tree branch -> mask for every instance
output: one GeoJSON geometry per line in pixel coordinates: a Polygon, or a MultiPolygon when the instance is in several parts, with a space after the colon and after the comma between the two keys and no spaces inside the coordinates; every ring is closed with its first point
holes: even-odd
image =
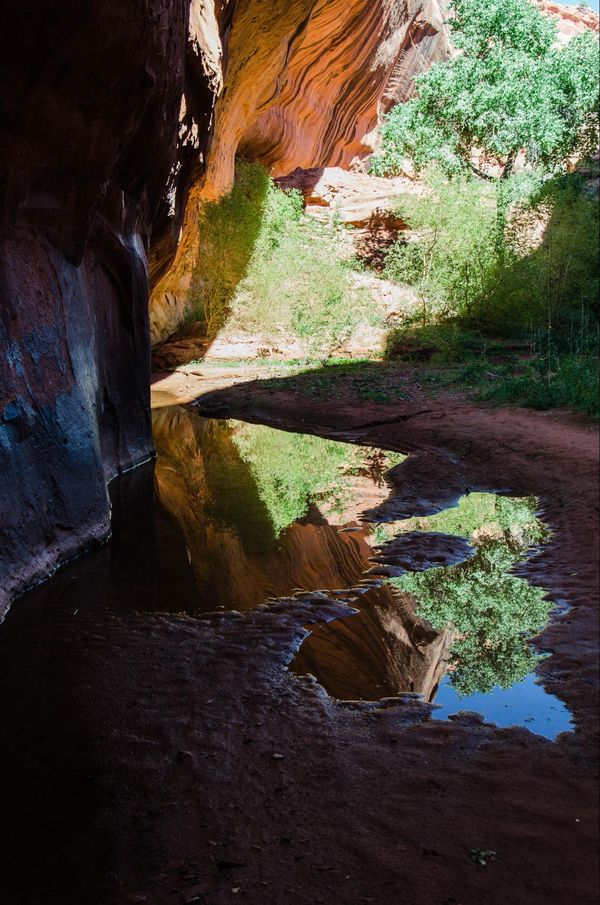
{"type": "Polygon", "coordinates": [[[516,158],[516,152],[511,152],[508,157],[501,176],[500,179],[505,180],[509,178],[512,172],[516,158]]]}
{"type": "Polygon", "coordinates": [[[497,181],[495,177],[491,176],[473,165],[473,164],[469,162],[468,165],[472,172],[476,174],[479,177],[487,181],[493,182],[497,181]]]}

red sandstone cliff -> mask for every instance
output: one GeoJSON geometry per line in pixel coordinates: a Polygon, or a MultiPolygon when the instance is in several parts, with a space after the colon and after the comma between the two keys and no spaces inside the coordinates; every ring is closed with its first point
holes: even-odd
{"type": "Polygon", "coordinates": [[[537,4],[543,12],[555,20],[560,43],[566,43],[574,36],[588,30],[599,32],[599,15],[590,8],[585,6],[569,6],[556,3],[551,0],[536,0],[537,4]]]}
{"type": "Polygon", "coordinates": [[[200,55],[222,89],[215,107],[213,131],[207,156],[206,171],[191,194],[180,246],[173,267],[156,285],[151,301],[151,330],[154,343],[174,332],[185,313],[188,289],[198,253],[197,236],[198,206],[204,201],[221,197],[232,185],[236,153],[268,166],[274,175],[284,175],[297,167],[348,165],[355,156],[368,153],[374,128],[391,105],[411,95],[414,76],[450,51],[444,21],[445,0],[293,0],[252,1],[236,4],[225,29],[206,23],[198,43],[200,55]]]}

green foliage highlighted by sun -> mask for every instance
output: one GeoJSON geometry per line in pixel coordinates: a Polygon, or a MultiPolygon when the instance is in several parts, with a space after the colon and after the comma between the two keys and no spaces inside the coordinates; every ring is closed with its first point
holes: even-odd
{"type": "Polygon", "coordinates": [[[527,642],[547,624],[551,605],[543,590],[531,586],[524,580],[511,573],[527,547],[543,539],[544,529],[535,516],[532,501],[472,493],[463,499],[459,507],[406,526],[410,529],[440,530],[472,538],[478,551],[472,559],[455,567],[434,569],[427,572],[411,574],[390,582],[415,598],[418,614],[439,630],[449,627],[456,637],[450,650],[451,681],[461,698],[479,692],[489,692],[496,686],[509,688],[533,670],[539,658],[527,642]]]}
{"type": "Polygon", "coordinates": [[[486,170],[491,164],[497,168],[495,176],[508,177],[520,152],[529,164],[549,172],[565,164],[570,156],[595,153],[597,142],[597,118],[599,89],[597,37],[588,32],[573,38],[566,47],[556,47],[556,28],[552,20],[540,12],[530,0],[453,0],[449,25],[457,54],[446,62],[438,63],[416,79],[416,97],[392,110],[384,124],[382,152],[373,162],[373,171],[382,174],[402,171],[405,157],[410,157],[418,170],[435,163],[449,173],[486,170]]]}
{"type": "Polygon", "coordinates": [[[204,204],[200,213],[198,262],[192,277],[189,319],[206,322],[207,335],[214,339],[225,326],[231,331],[262,339],[267,347],[295,339],[307,354],[320,355],[341,344],[361,325],[373,325],[380,321],[369,293],[352,280],[352,269],[357,266],[339,230],[331,225],[319,223],[304,214],[302,194],[296,190],[286,191],[279,188],[262,167],[238,159],[234,184],[230,193],[220,201],[204,204]]]}
{"type": "Polygon", "coordinates": [[[401,522],[401,531],[434,531],[461,536],[469,539],[476,538],[481,531],[488,536],[494,536],[515,548],[521,550],[535,544],[539,544],[547,534],[546,530],[535,514],[536,501],[531,498],[504,496],[487,493],[474,492],[463,496],[456,507],[444,510],[432,516],[415,518],[401,522]]]}
{"type": "Polygon", "coordinates": [[[468,312],[476,301],[489,296],[497,265],[497,217],[496,194],[494,187],[485,182],[467,179],[463,177],[450,180],[440,171],[431,169],[427,174],[428,191],[423,196],[407,195],[400,199],[398,210],[414,232],[414,237],[408,242],[402,239],[390,247],[385,259],[385,276],[392,281],[413,286],[417,291],[425,308],[429,311],[445,308],[459,312],[468,312]]]}

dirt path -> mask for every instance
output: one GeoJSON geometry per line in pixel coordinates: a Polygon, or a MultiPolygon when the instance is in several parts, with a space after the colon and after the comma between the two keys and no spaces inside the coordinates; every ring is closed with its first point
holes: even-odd
{"type": "MultiPolygon", "coordinates": [[[[379,905],[537,905],[596,902],[596,774],[598,445],[596,429],[567,415],[476,408],[460,398],[429,399],[416,391],[410,401],[386,405],[326,402],[246,382],[226,388],[227,378],[202,381],[201,411],[411,451],[389,505],[400,511],[425,499],[441,502],[469,489],[506,490],[539,496],[555,536],[541,555],[527,565],[526,574],[573,607],[546,630],[539,645],[552,654],[540,668],[546,686],[573,710],[578,730],[552,743],[521,729],[499,730],[468,717],[452,722],[428,721],[419,705],[397,702],[378,706],[337,706],[316,686],[285,671],[309,622],[341,614],[340,604],[315,599],[274,603],[243,616],[233,613],[200,618],[111,613],[93,608],[74,614],[68,593],[24,599],[18,619],[30,620],[31,632],[20,632],[16,609],[0,634],[0,654],[7,666],[1,692],[10,784],[4,783],[5,824],[11,828],[7,867],[0,879],[1,902],[103,905],[246,902],[250,905],[298,905],[372,903],[379,905]],[[476,865],[467,855],[472,847],[497,852],[485,867],[476,865]]],[[[178,383],[160,384],[159,405],[178,400],[178,383]]],[[[97,557],[80,561],[79,568],[102,569],[97,557]]]]}

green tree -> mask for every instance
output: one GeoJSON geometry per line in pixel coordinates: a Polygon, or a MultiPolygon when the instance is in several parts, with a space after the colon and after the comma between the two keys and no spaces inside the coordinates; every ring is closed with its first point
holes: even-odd
{"type": "Polygon", "coordinates": [[[471,171],[485,179],[508,178],[521,151],[530,166],[550,173],[563,166],[571,156],[591,154],[597,146],[599,83],[597,37],[588,32],[573,38],[566,47],[556,47],[557,34],[553,21],[542,13],[528,0],[453,0],[450,27],[457,54],[448,61],[436,64],[416,80],[416,97],[394,108],[384,122],[382,152],[373,160],[373,170],[381,175],[401,171],[405,158],[410,156],[417,171],[434,163],[450,174],[471,171]]]}
{"type": "Polygon", "coordinates": [[[528,640],[542,629],[547,622],[551,605],[544,597],[544,591],[511,574],[510,570],[519,558],[504,542],[487,541],[479,545],[477,555],[471,560],[459,566],[408,575],[393,581],[405,591],[414,595],[419,616],[428,620],[436,629],[451,628],[457,635],[450,652],[450,661],[452,666],[451,681],[460,696],[468,696],[477,692],[487,693],[497,686],[508,688],[522,679],[535,668],[539,655],[530,647],[528,640]]]}

